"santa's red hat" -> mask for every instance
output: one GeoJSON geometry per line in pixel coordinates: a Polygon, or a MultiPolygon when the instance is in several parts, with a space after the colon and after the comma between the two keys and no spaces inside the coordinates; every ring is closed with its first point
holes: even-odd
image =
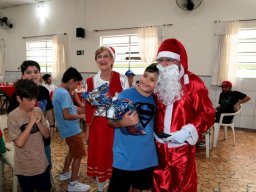
{"type": "Polygon", "coordinates": [[[184,84],[188,84],[189,83],[188,74],[187,76],[188,67],[188,63],[187,54],[185,49],[182,43],[176,39],[167,39],[163,41],[160,46],[157,53],[157,59],[164,57],[170,58],[178,60],[183,67],[184,71],[184,77],[183,75],[184,80],[184,84]]]}
{"type": "Polygon", "coordinates": [[[116,57],[115,54],[115,49],[113,47],[109,46],[105,46],[110,52],[113,58],[114,61],[116,57]]]}

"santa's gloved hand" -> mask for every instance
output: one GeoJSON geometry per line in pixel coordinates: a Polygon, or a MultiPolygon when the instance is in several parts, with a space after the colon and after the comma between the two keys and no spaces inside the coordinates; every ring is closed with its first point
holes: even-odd
{"type": "Polygon", "coordinates": [[[187,138],[191,136],[189,132],[189,131],[186,130],[186,129],[182,129],[173,133],[172,134],[172,135],[164,139],[164,141],[168,143],[168,142],[177,143],[181,144],[185,142],[187,138]]]}

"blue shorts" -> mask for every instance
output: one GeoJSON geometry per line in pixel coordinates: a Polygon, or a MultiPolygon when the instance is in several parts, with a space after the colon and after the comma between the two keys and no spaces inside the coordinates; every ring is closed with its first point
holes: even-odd
{"type": "Polygon", "coordinates": [[[38,175],[30,176],[17,175],[20,187],[21,187],[22,191],[23,192],[34,192],[35,190],[39,191],[50,192],[52,187],[51,183],[50,174],[48,170],[47,170],[43,173],[38,175]]]}

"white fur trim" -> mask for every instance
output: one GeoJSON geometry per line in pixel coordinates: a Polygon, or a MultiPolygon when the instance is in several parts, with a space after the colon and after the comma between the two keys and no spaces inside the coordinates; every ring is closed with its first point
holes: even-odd
{"type": "Polygon", "coordinates": [[[184,84],[189,84],[189,79],[188,74],[184,74],[184,84]]]}
{"type": "Polygon", "coordinates": [[[184,68],[181,64],[180,67],[180,79],[184,74],[184,68]]]}
{"type": "Polygon", "coordinates": [[[184,77],[184,84],[189,84],[189,79],[188,74],[184,74],[184,68],[181,64],[180,67],[181,68],[180,71],[180,79],[183,75],[184,77]]]}
{"type": "Polygon", "coordinates": [[[172,118],[173,108],[173,103],[169,105],[167,105],[165,114],[164,119],[164,132],[169,134],[171,133],[170,130],[172,118]]]}
{"type": "Polygon", "coordinates": [[[168,51],[162,51],[158,53],[157,58],[158,59],[162,57],[165,57],[175,59],[179,61],[180,61],[180,55],[176,53],[168,51]]]}
{"type": "Polygon", "coordinates": [[[196,145],[196,144],[198,140],[198,133],[195,127],[193,126],[195,125],[189,124],[185,125],[181,128],[187,130],[190,134],[191,136],[186,139],[187,142],[191,145],[196,145]]]}

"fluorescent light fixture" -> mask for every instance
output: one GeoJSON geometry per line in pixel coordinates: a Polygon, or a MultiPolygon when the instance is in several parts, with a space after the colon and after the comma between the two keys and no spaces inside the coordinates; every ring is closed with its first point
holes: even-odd
{"type": "Polygon", "coordinates": [[[45,3],[44,1],[39,1],[37,5],[37,14],[40,19],[43,20],[48,16],[48,8],[45,3]]]}

